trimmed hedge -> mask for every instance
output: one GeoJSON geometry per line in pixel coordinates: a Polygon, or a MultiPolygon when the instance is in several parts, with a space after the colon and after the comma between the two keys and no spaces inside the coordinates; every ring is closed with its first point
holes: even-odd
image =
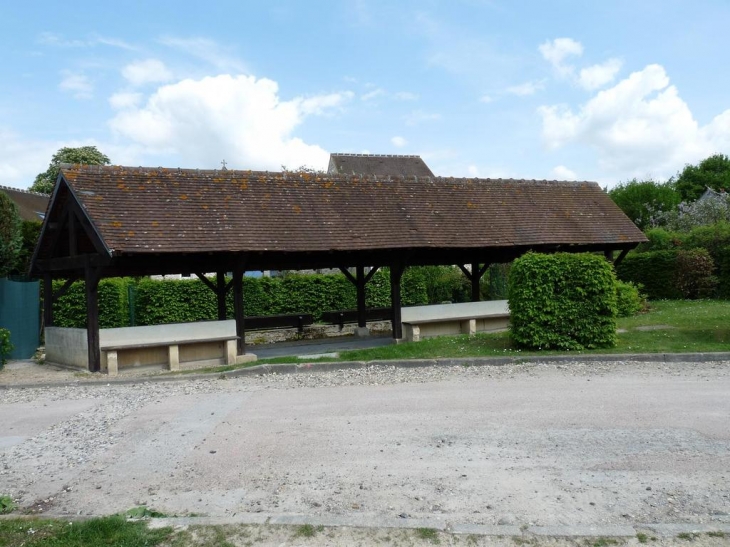
{"type": "MultiPolygon", "coordinates": [[[[126,278],[108,278],[100,281],[98,289],[99,321],[100,328],[109,328],[129,326],[129,310],[128,287],[133,280],[126,278]]],[[[86,328],[86,313],[85,282],[75,282],[69,289],[66,294],[59,298],[54,305],[54,326],[67,327],[86,328]]],[[[56,279],[53,283],[54,293],[65,283],[56,279]]]]}
{"type": "Polygon", "coordinates": [[[616,279],[617,311],[617,317],[629,317],[634,315],[645,308],[646,303],[644,298],[641,294],[638,286],[631,282],[624,282],[616,279]]]}
{"type": "MultiPolygon", "coordinates": [[[[101,328],[130,326],[130,286],[135,296],[132,303],[136,325],[146,325],[213,320],[217,318],[217,304],[215,294],[198,279],[166,280],[141,279],[137,282],[130,278],[112,278],[102,280],[99,285],[99,315],[101,328]]],[[[251,316],[301,313],[310,313],[318,320],[325,311],[340,309],[354,309],[356,305],[356,290],[343,274],[290,274],[283,277],[244,278],[244,297],[245,315],[251,316]]],[[[77,282],[54,304],[54,322],[58,327],[86,327],[85,287],[83,282],[77,282]]],[[[405,270],[402,281],[402,305],[428,304],[427,282],[419,267],[405,270]]],[[[376,273],[366,287],[366,302],[369,307],[386,307],[390,305],[390,289],[389,272],[386,268],[376,273]]],[[[233,294],[229,291],[226,304],[228,317],[233,317],[233,294]]],[[[63,286],[63,281],[54,281],[54,291],[63,286]]]]}
{"type": "Polygon", "coordinates": [[[662,250],[629,254],[616,268],[617,277],[622,281],[631,282],[642,286],[645,293],[650,300],[659,299],[682,299],[682,293],[676,286],[674,282],[677,268],[677,250],[662,250]]]}
{"type": "Polygon", "coordinates": [[[510,336],[518,346],[537,349],[581,350],[588,348],[613,347],[616,343],[616,299],[615,276],[611,265],[602,257],[590,254],[557,253],[550,255],[529,253],[513,262],[509,278],[510,336]]]}

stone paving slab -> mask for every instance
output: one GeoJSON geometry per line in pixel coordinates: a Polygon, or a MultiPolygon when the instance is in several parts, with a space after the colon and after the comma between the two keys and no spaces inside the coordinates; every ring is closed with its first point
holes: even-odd
{"type": "Polygon", "coordinates": [[[590,526],[580,525],[578,526],[532,526],[527,529],[528,533],[540,536],[563,537],[581,536],[582,537],[635,537],[636,531],[632,526],[590,526]]]}

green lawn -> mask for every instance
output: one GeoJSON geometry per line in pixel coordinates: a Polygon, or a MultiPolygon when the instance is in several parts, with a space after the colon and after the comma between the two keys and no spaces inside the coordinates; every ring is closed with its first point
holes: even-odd
{"type": "MultiPolygon", "coordinates": [[[[730,301],[705,300],[701,301],[660,301],[652,303],[649,311],[630,318],[620,318],[617,323],[618,329],[627,331],[618,333],[617,347],[569,353],[654,353],[713,352],[730,351],[730,301]],[[648,326],[668,327],[645,331],[635,329],[648,326]]],[[[566,354],[558,351],[526,351],[515,348],[510,341],[508,332],[493,334],[478,334],[472,337],[464,336],[431,338],[415,343],[406,343],[370,349],[344,352],[340,353],[339,361],[365,360],[474,357],[566,354]]],[[[294,358],[276,358],[251,364],[293,362],[294,358]]],[[[332,361],[336,359],[321,359],[332,361]]]]}

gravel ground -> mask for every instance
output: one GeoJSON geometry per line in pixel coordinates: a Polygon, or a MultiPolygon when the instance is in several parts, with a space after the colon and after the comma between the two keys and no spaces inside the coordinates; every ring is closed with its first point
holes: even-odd
{"type": "MultiPolygon", "coordinates": [[[[110,513],[143,504],[171,514],[197,513],[226,516],[244,513],[383,516],[389,518],[438,518],[459,523],[532,525],[730,522],[730,363],[595,363],[409,368],[378,366],[342,371],[119,385],[84,385],[0,390],[0,494],[11,494],[26,511],[57,515],[110,513]]],[[[12,370],[0,373],[0,382],[8,384],[21,379],[75,378],[71,372],[12,370]]]]}

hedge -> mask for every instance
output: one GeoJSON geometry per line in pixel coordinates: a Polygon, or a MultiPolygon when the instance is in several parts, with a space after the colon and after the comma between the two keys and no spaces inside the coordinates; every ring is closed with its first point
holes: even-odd
{"type": "Polygon", "coordinates": [[[602,257],[590,254],[557,253],[550,255],[529,253],[513,262],[509,278],[510,336],[518,346],[537,349],[581,350],[588,348],[613,347],[616,343],[616,298],[615,277],[611,264],[602,257]]]}
{"type": "Polygon", "coordinates": [[[617,277],[622,281],[631,282],[642,286],[645,293],[650,300],[661,299],[682,299],[682,293],[676,286],[674,282],[677,264],[677,250],[662,250],[628,254],[622,262],[617,265],[616,270],[617,277]]]}
{"type": "MultiPolygon", "coordinates": [[[[136,325],[146,325],[213,320],[217,318],[217,304],[215,294],[198,279],[168,280],[111,278],[102,280],[99,285],[99,315],[101,328],[130,326],[130,315],[134,316],[136,325]],[[130,310],[129,292],[134,295],[132,301],[133,310],[130,310]]],[[[298,313],[310,313],[318,320],[324,311],[340,309],[354,309],[356,305],[356,289],[342,274],[290,274],[282,277],[244,278],[244,303],[246,316],[298,313]]],[[[83,282],[76,282],[54,305],[54,324],[61,327],[86,327],[85,287],[83,282]]],[[[409,268],[403,274],[401,297],[403,305],[429,304],[426,279],[420,268],[409,268]]],[[[376,272],[366,287],[366,302],[369,307],[390,307],[390,284],[388,268],[376,272]]],[[[229,291],[226,304],[228,317],[233,317],[233,294],[229,291]]],[[[63,281],[54,281],[54,292],[63,285],[63,281]]]]}

